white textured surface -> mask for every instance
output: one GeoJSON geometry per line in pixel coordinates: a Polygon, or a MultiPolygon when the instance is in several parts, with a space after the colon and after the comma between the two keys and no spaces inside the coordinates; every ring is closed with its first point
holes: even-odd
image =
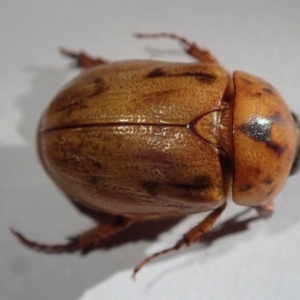
{"type": "MultiPolygon", "coordinates": [[[[188,60],[175,42],[159,40],[136,41],[132,36],[133,32],[152,32],[169,31],[183,35],[210,49],[228,70],[240,69],[260,76],[268,80],[278,89],[295,112],[300,113],[300,58],[300,2],[296,0],[284,1],[248,0],[187,1],[93,0],[82,1],[34,0],[14,0],[2,2],[0,14],[1,59],[0,118],[1,213],[0,224],[0,298],[8,300],[57,299],[71,300],[114,299],[300,299],[300,200],[300,178],[296,176],[290,179],[284,190],[277,198],[277,211],[271,220],[252,223],[248,231],[222,237],[209,246],[201,244],[154,262],[141,271],[135,284],[129,279],[133,266],[146,255],[169,246],[203,216],[195,216],[165,232],[152,241],[125,242],[109,250],[102,249],[84,257],[77,255],[52,256],[33,252],[18,244],[9,232],[10,225],[36,239],[48,242],[59,242],[66,236],[74,234],[90,227],[93,222],[81,215],[68,203],[47,177],[36,159],[34,140],[36,125],[43,109],[62,84],[77,72],[68,68],[68,61],[57,54],[57,47],[64,46],[75,50],[83,49],[110,59],[151,58],[170,60],[188,60]]],[[[226,220],[241,208],[231,205],[222,218],[226,220]]]]}

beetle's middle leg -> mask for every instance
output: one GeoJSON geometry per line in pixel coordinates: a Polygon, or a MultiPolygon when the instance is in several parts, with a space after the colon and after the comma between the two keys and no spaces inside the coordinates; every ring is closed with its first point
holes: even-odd
{"type": "Polygon", "coordinates": [[[145,34],[139,33],[134,35],[139,38],[148,38],[165,37],[174,39],[181,43],[184,47],[186,52],[193,57],[203,63],[209,64],[220,65],[216,58],[207,50],[199,47],[196,43],[192,43],[187,40],[186,38],[179,36],[175,34],[169,33],[146,34],[145,34]]]}
{"type": "Polygon", "coordinates": [[[93,249],[98,247],[101,241],[107,238],[128,227],[134,222],[131,218],[127,218],[122,216],[117,216],[113,223],[105,223],[98,226],[75,237],[69,238],[69,242],[64,244],[54,245],[49,245],[36,242],[28,239],[18,232],[11,229],[11,232],[24,244],[29,247],[39,251],[51,253],[55,253],[72,252],[79,251],[85,253],[93,249]]]}
{"type": "Polygon", "coordinates": [[[226,203],[210,213],[206,218],[184,235],[182,239],[181,239],[172,247],[156,253],[150,256],[144,260],[139,264],[136,266],[133,272],[133,278],[134,278],[137,272],[146,264],[155,258],[163,255],[169,253],[176,251],[183,247],[187,247],[191,245],[193,243],[200,240],[203,236],[205,234],[209,231],[210,231],[212,227],[218,218],[224,210],[226,206],[226,203]]]}
{"type": "Polygon", "coordinates": [[[75,62],[75,66],[80,67],[86,69],[94,67],[100,65],[109,63],[108,62],[108,61],[98,57],[96,58],[94,58],[84,52],[76,52],[68,50],[64,48],[61,48],[60,51],[62,54],[73,59],[75,62]]]}

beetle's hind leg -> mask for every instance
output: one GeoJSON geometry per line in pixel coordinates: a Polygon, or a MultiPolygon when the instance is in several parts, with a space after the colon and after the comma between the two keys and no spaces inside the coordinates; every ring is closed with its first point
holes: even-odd
{"type": "Polygon", "coordinates": [[[73,59],[75,62],[75,66],[80,67],[86,69],[94,67],[100,65],[109,63],[108,62],[108,61],[98,57],[92,57],[84,52],[76,52],[68,50],[64,48],[61,48],[60,51],[62,54],[73,59]]]}
{"type": "Polygon", "coordinates": [[[139,38],[150,38],[165,37],[174,39],[181,43],[184,47],[186,52],[193,57],[203,63],[210,64],[219,65],[219,63],[215,57],[207,50],[199,47],[196,43],[192,43],[187,40],[186,38],[170,33],[166,33],[148,34],[138,33],[134,35],[139,38]]]}
{"type": "Polygon", "coordinates": [[[11,229],[11,232],[24,244],[30,248],[34,249],[38,251],[50,253],[55,253],[72,252],[79,251],[85,253],[89,251],[98,247],[101,241],[113,235],[129,226],[133,223],[132,219],[120,216],[117,216],[113,223],[105,223],[98,226],[75,237],[69,238],[69,242],[65,243],[66,244],[52,245],[44,244],[33,241],[27,238],[15,230],[11,229]]]}
{"type": "Polygon", "coordinates": [[[197,241],[201,240],[204,234],[211,230],[212,227],[218,218],[224,210],[226,206],[226,203],[220,207],[210,213],[206,218],[184,235],[182,239],[181,239],[172,247],[156,253],[150,256],[137,265],[134,270],[132,275],[133,279],[134,279],[137,272],[146,264],[155,258],[163,255],[169,253],[176,251],[183,247],[188,247],[193,243],[197,241]]]}

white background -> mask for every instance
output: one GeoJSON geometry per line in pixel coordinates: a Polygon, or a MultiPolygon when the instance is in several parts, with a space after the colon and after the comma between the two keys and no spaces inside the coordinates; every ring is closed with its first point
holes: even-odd
{"type": "MultiPolygon", "coordinates": [[[[129,1],[95,0],[78,1],[38,0],[13,0],[2,3],[0,13],[1,62],[0,101],[1,200],[0,223],[0,298],[5,300],[60,299],[68,300],[117,299],[300,299],[300,179],[298,175],[289,179],[284,189],[276,198],[277,210],[272,219],[253,222],[246,231],[220,237],[213,244],[202,243],[155,261],[144,268],[139,274],[135,283],[130,278],[132,268],[145,256],[172,245],[187,230],[205,216],[196,215],[164,231],[158,229],[158,236],[145,240],[155,224],[144,224],[112,243],[110,249],[100,249],[84,257],[77,254],[48,255],[35,252],[20,245],[9,232],[10,225],[38,240],[50,243],[62,242],[66,236],[74,235],[92,226],[93,222],[78,212],[53,185],[39,165],[35,152],[35,131],[40,114],[61,85],[78,72],[69,67],[69,61],[58,54],[57,50],[60,45],[76,50],[84,49],[112,60],[144,58],[190,61],[175,41],[157,40],[137,40],[132,37],[132,32],[174,32],[185,36],[210,49],[229,71],[240,69],[260,76],[271,82],[282,94],[293,111],[300,113],[300,58],[300,4],[299,0],[279,1],[253,0],[181,1],[133,0],[129,1]],[[135,230],[139,231],[136,238],[130,238],[135,230]]],[[[218,224],[227,220],[243,208],[231,204],[218,224]]]]}

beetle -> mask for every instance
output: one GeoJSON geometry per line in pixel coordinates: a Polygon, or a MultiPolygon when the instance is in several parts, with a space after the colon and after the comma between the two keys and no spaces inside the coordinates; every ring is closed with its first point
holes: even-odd
{"type": "Polygon", "coordinates": [[[299,120],[289,109],[275,88],[265,81],[255,76],[239,71],[230,75],[210,52],[175,34],[161,33],[157,34],[137,34],[137,37],[165,37],[174,39],[181,43],[187,53],[198,61],[194,63],[183,63],[146,60],[136,60],[109,62],[101,58],[93,58],[83,52],[78,53],[62,49],[63,54],[72,58],[78,65],[86,70],[62,88],[46,110],[40,121],[37,137],[38,150],[41,162],[52,179],[69,198],[80,206],[114,215],[114,222],[101,224],[62,245],[48,245],[35,242],[12,230],[21,242],[32,248],[47,252],[84,251],[98,246],[101,241],[136,222],[157,218],[188,215],[193,213],[211,211],[207,217],[184,235],[175,246],[148,257],[134,269],[134,275],[148,262],[156,257],[179,249],[201,239],[211,228],[226,206],[227,199],[231,196],[235,204],[256,208],[259,216],[269,217],[274,209],[273,199],[282,188],[288,176],[296,173],[299,168],[299,120]]]}

